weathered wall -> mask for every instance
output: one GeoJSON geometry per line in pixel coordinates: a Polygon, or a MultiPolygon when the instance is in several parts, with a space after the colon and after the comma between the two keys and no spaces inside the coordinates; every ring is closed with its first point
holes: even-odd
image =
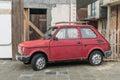
{"type": "Polygon", "coordinates": [[[56,22],[70,21],[76,21],[76,4],[70,4],[72,5],[66,4],[56,4],[56,6],[52,8],[51,14],[52,16],[51,21],[51,25],[54,26],[56,22]]]}
{"type": "Polygon", "coordinates": [[[117,18],[115,17],[117,16],[116,13],[117,15],[116,10],[116,6],[112,6],[111,9],[111,15],[110,22],[110,26],[112,29],[116,29],[116,22],[117,18]]]}
{"type": "MultiPolygon", "coordinates": [[[[29,0],[24,0],[25,3],[36,3],[41,4],[39,3],[46,4],[69,4],[70,0],[29,0]]],[[[71,0],[72,1],[77,1],[75,0],[71,0]]]]}
{"type": "Polygon", "coordinates": [[[24,8],[40,8],[41,9],[42,8],[47,9],[47,25],[48,27],[52,25],[55,25],[56,22],[65,21],[76,21],[76,0],[24,0],[24,8]]]}

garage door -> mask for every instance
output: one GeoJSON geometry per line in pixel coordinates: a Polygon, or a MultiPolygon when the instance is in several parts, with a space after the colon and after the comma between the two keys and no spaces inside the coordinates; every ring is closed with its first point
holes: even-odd
{"type": "Polygon", "coordinates": [[[11,49],[12,51],[11,46],[12,46],[11,41],[11,1],[0,1],[0,58],[11,58],[12,56],[12,52],[11,49]]]}

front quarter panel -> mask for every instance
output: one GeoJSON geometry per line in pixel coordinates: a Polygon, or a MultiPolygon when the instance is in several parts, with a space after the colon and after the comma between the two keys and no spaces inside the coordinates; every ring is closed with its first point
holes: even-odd
{"type": "Polygon", "coordinates": [[[49,47],[45,47],[39,48],[40,47],[36,48],[38,47],[34,48],[29,48],[28,52],[26,53],[28,53],[27,56],[31,56],[37,52],[41,52],[46,54],[49,60],[49,47]]]}

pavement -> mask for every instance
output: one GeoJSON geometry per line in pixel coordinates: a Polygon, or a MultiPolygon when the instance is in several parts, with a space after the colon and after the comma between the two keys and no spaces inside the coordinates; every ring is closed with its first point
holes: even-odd
{"type": "Polygon", "coordinates": [[[65,62],[53,63],[49,63],[46,69],[39,71],[33,71],[31,67],[31,65],[25,65],[21,62],[17,61],[5,60],[0,60],[0,80],[120,80],[120,62],[103,62],[103,64],[99,66],[93,66],[89,65],[89,63],[85,61],[79,61],[65,62]]]}

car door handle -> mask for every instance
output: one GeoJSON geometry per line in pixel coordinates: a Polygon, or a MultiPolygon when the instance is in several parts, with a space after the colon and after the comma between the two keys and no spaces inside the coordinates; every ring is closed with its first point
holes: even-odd
{"type": "Polygon", "coordinates": [[[80,44],[80,42],[77,42],[77,44],[80,44]]]}

